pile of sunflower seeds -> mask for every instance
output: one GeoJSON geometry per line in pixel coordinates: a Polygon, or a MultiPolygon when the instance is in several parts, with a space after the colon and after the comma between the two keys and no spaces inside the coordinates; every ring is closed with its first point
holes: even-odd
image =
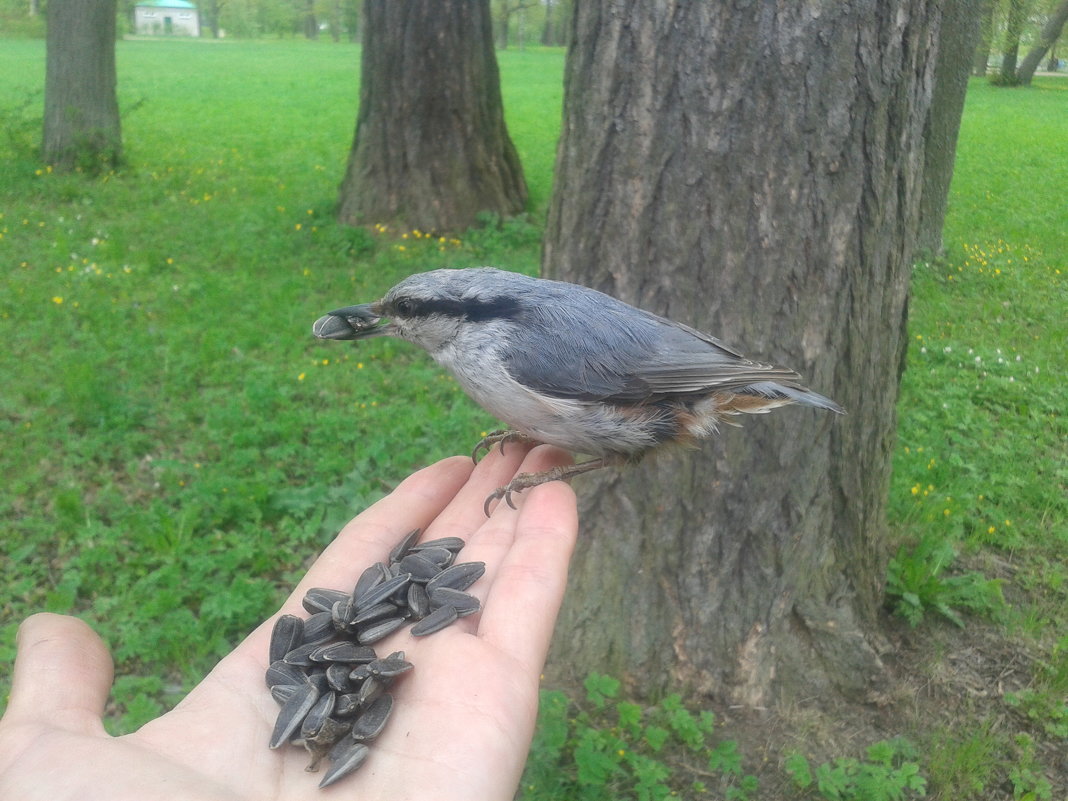
{"type": "Polygon", "coordinates": [[[465,542],[457,536],[417,543],[421,530],[415,529],[391,550],[388,563],[377,562],[362,573],[351,593],[326,588],[310,588],[302,602],[311,617],[281,615],[271,635],[266,683],[281,708],[269,743],[272,750],[289,743],[301,745],[312,755],[307,771],[315,771],[324,757],[331,763],[318,786],[326,787],[360,768],[370,752],[366,743],[381,733],[392,711],[393,697],[386,691],[394,680],[414,667],[400,650],[380,659],[371,645],[412,621],[411,635],[426,636],[481,608],[478,599],[465,592],[486,570],[483,562],[452,563],[465,542]]]}

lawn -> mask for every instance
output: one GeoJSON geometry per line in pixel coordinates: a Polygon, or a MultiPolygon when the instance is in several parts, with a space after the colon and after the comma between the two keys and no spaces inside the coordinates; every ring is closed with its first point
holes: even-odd
{"type": "MultiPolygon", "coordinates": [[[[119,91],[128,166],[96,181],[52,174],[32,157],[39,133],[44,43],[9,39],[0,50],[0,335],[2,470],[0,682],[7,683],[17,623],[42,609],[81,615],[105,637],[116,655],[118,677],[110,728],[125,732],[169,705],[276,604],[340,524],[416,467],[470,447],[472,434],[494,425],[441,373],[405,344],[378,339],[351,350],[310,338],[310,322],[329,308],[374,298],[403,275],[432,266],[494,264],[535,273],[559,126],[563,51],[538,49],[499,54],[506,111],[531,192],[529,217],[443,239],[412,231],[369,232],[338,227],[331,214],[351,140],[358,89],[358,49],[348,44],[290,42],[128,41],[118,43],[119,91]]],[[[947,625],[941,604],[966,625],[992,620],[1045,660],[1018,708],[1042,727],[1068,726],[1068,629],[1065,375],[1068,307],[1068,79],[1045,78],[1026,90],[998,90],[976,80],[970,88],[947,223],[945,260],[917,265],[911,309],[909,364],[903,387],[890,514],[899,542],[900,601],[933,630],[947,625]],[[960,593],[955,579],[975,573],[960,593]]]]}

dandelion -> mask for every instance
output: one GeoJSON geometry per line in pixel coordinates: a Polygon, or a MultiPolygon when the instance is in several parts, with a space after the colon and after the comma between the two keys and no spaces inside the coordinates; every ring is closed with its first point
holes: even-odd
{"type": "Polygon", "coordinates": [[[53,296],[51,301],[55,304],[59,305],[63,303],[65,299],[61,296],[53,296]]]}
{"type": "Polygon", "coordinates": [[[990,526],[989,526],[987,531],[988,535],[993,535],[996,531],[996,527],[992,525],[990,526]]]}
{"type": "Polygon", "coordinates": [[[298,381],[302,381],[305,379],[306,375],[303,371],[298,375],[297,379],[298,381]]]}

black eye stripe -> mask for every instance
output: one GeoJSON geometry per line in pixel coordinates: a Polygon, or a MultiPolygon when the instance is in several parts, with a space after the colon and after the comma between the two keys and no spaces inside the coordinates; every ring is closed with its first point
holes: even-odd
{"type": "Polygon", "coordinates": [[[475,322],[482,322],[494,319],[504,319],[513,318],[519,314],[518,304],[512,299],[507,297],[498,297],[484,300],[420,299],[408,298],[400,298],[392,304],[397,311],[410,318],[425,317],[436,314],[466,319],[475,322]],[[401,309],[401,305],[406,305],[410,308],[401,309]]]}

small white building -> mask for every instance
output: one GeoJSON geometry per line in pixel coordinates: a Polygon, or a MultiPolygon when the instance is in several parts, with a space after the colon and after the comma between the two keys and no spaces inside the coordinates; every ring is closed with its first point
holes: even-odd
{"type": "Polygon", "coordinates": [[[141,35],[169,35],[198,37],[200,33],[199,13],[195,4],[186,0],[142,0],[136,4],[134,12],[134,32],[141,35]]]}

